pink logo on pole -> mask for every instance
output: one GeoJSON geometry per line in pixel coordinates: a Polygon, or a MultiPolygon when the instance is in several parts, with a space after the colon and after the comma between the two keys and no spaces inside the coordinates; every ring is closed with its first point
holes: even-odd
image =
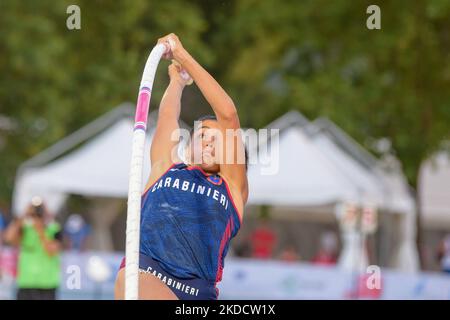
{"type": "Polygon", "coordinates": [[[135,121],[135,129],[140,128],[144,129],[145,130],[147,122],[149,108],[150,96],[151,96],[150,91],[148,88],[142,88],[139,94],[138,98],[136,114],[135,121]]]}

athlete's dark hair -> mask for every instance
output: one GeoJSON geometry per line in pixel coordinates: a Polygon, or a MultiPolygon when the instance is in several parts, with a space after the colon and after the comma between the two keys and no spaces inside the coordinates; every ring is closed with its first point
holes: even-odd
{"type": "Polygon", "coordinates": [[[200,117],[195,121],[197,121],[212,120],[217,121],[217,117],[214,115],[204,115],[200,117]]]}
{"type": "MultiPolygon", "coordinates": [[[[217,121],[217,117],[214,115],[204,115],[195,120],[195,122],[209,120],[217,121]]],[[[245,165],[247,171],[248,168],[248,151],[244,143],[245,161],[245,165]]],[[[195,129],[195,128],[194,126],[191,130],[191,139],[195,129]]]]}

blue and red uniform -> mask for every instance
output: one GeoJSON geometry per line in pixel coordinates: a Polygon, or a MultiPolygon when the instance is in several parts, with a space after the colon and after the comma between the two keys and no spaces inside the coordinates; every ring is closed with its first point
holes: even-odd
{"type": "Polygon", "coordinates": [[[140,272],[150,272],[159,278],[181,299],[217,299],[218,295],[217,283],[221,281],[224,264],[224,259],[227,253],[231,239],[237,234],[241,224],[240,217],[232,198],[227,182],[219,175],[208,175],[199,167],[178,163],[173,165],[142,195],[142,203],[140,233],[140,272]]]}

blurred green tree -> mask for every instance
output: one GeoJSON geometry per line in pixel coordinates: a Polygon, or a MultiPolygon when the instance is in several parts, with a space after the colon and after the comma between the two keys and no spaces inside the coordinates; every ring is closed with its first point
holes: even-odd
{"type": "MultiPolygon", "coordinates": [[[[161,1],[136,0],[132,2],[124,0],[110,1],[95,1],[83,0],[76,3],[81,8],[81,30],[68,30],[66,26],[66,8],[74,1],[20,1],[6,0],[0,2],[0,115],[15,125],[6,130],[0,127],[0,198],[7,202],[10,198],[17,166],[23,161],[110,109],[125,101],[135,101],[141,74],[150,49],[159,37],[176,30],[193,53],[204,61],[208,61],[209,51],[200,38],[206,26],[197,6],[188,4],[181,0],[161,1]]],[[[167,72],[161,71],[155,84],[153,99],[159,101],[167,81],[167,72]]],[[[166,62],[160,68],[168,67],[166,62]]]]}
{"type": "MultiPolygon", "coordinates": [[[[450,139],[450,32],[450,1],[383,1],[379,4],[381,11],[381,30],[367,30],[366,25],[366,9],[373,1],[332,1],[321,0],[307,1],[245,0],[235,2],[232,13],[219,14],[218,18],[221,22],[216,38],[222,49],[214,49],[222,55],[217,59],[225,61],[230,52],[236,52],[233,59],[228,59],[225,78],[244,108],[243,117],[248,125],[260,126],[290,109],[298,109],[310,117],[327,116],[339,125],[368,149],[377,152],[373,142],[385,137],[392,143],[390,152],[399,159],[409,182],[413,188],[418,206],[420,201],[416,191],[421,163],[442,146],[443,141],[450,139]]],[[[418,218],[419,227],[421,215],[419,211],[418,218]]]]}

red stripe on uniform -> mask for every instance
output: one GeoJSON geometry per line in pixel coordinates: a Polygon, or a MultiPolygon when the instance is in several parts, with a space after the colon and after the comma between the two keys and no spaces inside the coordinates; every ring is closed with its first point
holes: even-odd
{"type": "Polygon", "coordinates": [[[232,195],[228,184],[226,180],[224,179],[223,178],[228,195],[235,210],[236,215],[238,216],[238,220],[239,220],[241,226],[242,226],[243,218],[243,217],[240,213],[235,203],[232,195]]]}
{"type": "Polygon", "coordinates": [[[216,284],[221,281],[222,277],[223,270],[222,259],[225,246],[231,237],[232,222],[232,218],[230,217],[229,219],[225,230],[220,244],[218,262],[218,266],[216,278],[215,282],[216,284]]]}

